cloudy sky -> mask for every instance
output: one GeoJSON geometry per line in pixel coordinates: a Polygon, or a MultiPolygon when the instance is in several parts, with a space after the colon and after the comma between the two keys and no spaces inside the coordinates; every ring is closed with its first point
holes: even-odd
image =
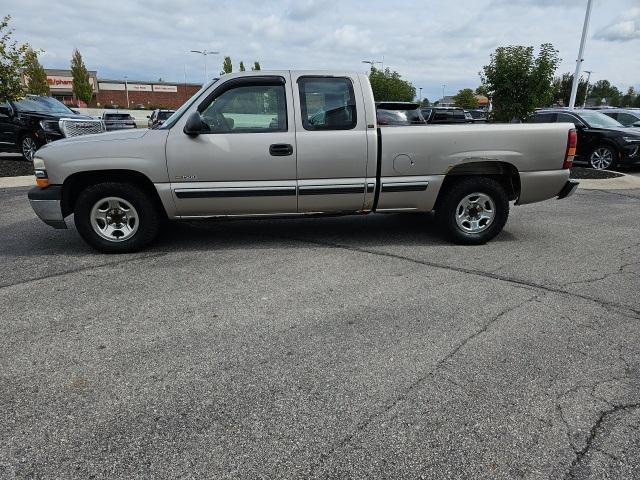
{"type": "MultiPolygon", "coordinates": [[[[188,52],[193,49],[220,50],[221,56],[209,57],[209,72],[216,75],[221,69],[223,55],[231,55],[235,70],[242,59],[247,65],[258,59],[264,69],[330,69],[367,70],[362,60],[380,60],[423,89],[423,95],[433,100],[441,96],[442,84],[446,84],[446,94],[452,94],[464,87],[476,87],[479,83],[478,73],[496,47],[509,44],[534,45],[550,42],[556,46],[563,60],[559,72],[573,71],[587,0],[401,0],[335,1],[309,0],[226,0],[222,1],[190,0],[67,0],[60,2],[45,0],[15,0],[5,3],[4,13],[12,14],[16,38],[46,51],[40,60],[47,68],[67,68],[73,47],[80,49],[88,69],[98,70],[99,77],[150,80],[184,81],[185,73],[188,82],[202,82],[204,75],[203,58],[188,52]]],[[[595,0],[584,68],[595,71],[591,79],[607,78],[624,91],[632,84],[640,91],[640,0],[595,0]]]]}

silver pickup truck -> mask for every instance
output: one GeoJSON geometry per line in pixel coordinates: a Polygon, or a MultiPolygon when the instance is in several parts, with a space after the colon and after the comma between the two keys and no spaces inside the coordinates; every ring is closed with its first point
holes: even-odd
{"type": "Polygon", "coordinates": [[[367,76],[359,73],[304,71],[261,71],[227,75],[204,86],[159,128],[114,132],[57,141],[38,150],[33,159],[37,185],[27,194],[34,210],[43,221],[56,228],[67,228],[65,218],[73,213],[77,231],[90,245],[105,253],[136,252],[153,241],[163,220],[235,217],[293,216],[405,212],[428,212],[433,211],[451,241],[464,244],[483,244],[499,233],[507,221],[510,200],[517,205],[570,196],[578,185],[569,179],[569,170],[575,151],[576,135],[572,124],[457,125],[377,127],[374,98],[367,76]]]}

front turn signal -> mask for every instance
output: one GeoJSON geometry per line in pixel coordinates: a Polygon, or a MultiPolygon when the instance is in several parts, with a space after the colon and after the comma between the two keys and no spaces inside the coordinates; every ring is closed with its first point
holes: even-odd
{"type": "Polygon", "coordinates": [[[36,184],[38,187],[43,188],[47,188],[49,185],[49,181],[48,176],[46,170],[35,170],[36,184]]]}

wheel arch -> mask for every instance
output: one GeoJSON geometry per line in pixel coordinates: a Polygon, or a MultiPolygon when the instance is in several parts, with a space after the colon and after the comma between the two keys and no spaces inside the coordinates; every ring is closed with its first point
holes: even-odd
{"type": "Polygon", "coordinates": [[[134,170],[120,169],[108,169],[104,170],[96,170],[80,172],[71,175],[65,179],[62,188],[62,200],[61,204],[63,216],[65,217],[73,213],[78,196],[82,191],[89,186],[107,182],[121,182],[135,185],[149,194],[162,216],[167,216],[165,207],[161,200],[157,190],[153,183],[147,176],[140,172],[134,170]]]}
{"type": "Polygon", "coordinates": [[[508,198],[510,201],[517,200],[520,195],[521,189],[520,176],[516,167],[508,162],[490,161],[474,161],[456,165],[447,172],[438,194],[436,201],[435,208],[437,208],[442,198],[444,192],[454,184],[462,179],[474,176],[480,176],[490,178],[496,180],[504,188],[508,198]]]}

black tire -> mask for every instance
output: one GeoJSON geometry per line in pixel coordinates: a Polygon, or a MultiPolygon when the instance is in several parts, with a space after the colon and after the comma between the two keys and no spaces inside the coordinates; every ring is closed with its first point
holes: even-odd
{"type": "MultiPolygon", "coordinates": [[[[29,156],[27,153],[27,148],[26,143],[29,142],[34,146],[36,150],[40,147],[39,143],[33,135],[29,134],[25,134],[20,137],[18,145],[19,152],[22,156],[23,160],[30,162],[33,160],[33,155],[29,156]]],[[[35,153],[35,150],[32,151],[35,153]]]]}
{"type": "Polygon", "coordinates": [[[87,187],[78,196],[74,209],[74,219],[77,230],[84,240],[95,249],[105,253],[130,253],[138,251],[150,244],[157,236],[159,229],[161,217],[155,204],[149,193],[135,185],[127,183],[106,182],[87,187]],[[107,240],[98,234],[92,225],[91,214],[93,209],[100,201],[110,197],[116,197],[124,200],[135,208],[137,222],[136,229],[130,238],[118,241],[107,240]]]}
{"type": "Polygon", "coordinates": [[[591,168],[598,170],[607,170],[614,167],[618,158],[618,153],[614,147],[605,144],[603,145],[599,145],[592,150],[589,154],[588,163],[591,168]],[[605,159],[609,157],[606,155],[610,156],[611,160],[609,164],[605,159]]]}
{"type": "Polygon", "coordinates": [[[442,192],[436,210],[436,218],[448,238],[455,243],[465,245],[477,245],[486,243],[501,232],[508,218],[509,212],[509,203],[507,195],[501,184],[494,180],[486,177],[476,176],[478,177],[466,177],[446,186],[446,190],[442,192]],[[476,232],[466,231],[458,224],[457,217],[459,204],[465,199],[477,193],[485,195],[493,202],[493,216],[490,221],[486,221],[480,227],[481,231],[476,232]]]}

